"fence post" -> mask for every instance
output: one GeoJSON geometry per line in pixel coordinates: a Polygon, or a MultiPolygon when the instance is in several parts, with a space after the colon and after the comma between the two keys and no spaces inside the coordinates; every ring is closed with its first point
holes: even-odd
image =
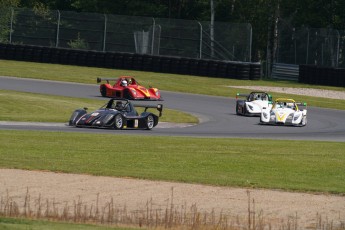
{"type": "Polygon", "coordinates": [[[57,10],[58,18],[57,25],[56,40],[56,47],[58,47],[59,43],[59,34],[60,20],[61,14],[60,16],[60,12],[61,11],[57,10]]]}
{"type": "Polygon", "coordinates": [[[251,62],[252,47],[252,28],[251,24],[249,24],[250,26],[250,38],[249,53],[249,62],[251,62]]]}
{"type": "Polygon", "coordinates": [[[308,58],[309,52],[309,30],[307,27],[307,33],[308,31],[307,38],[307,47],[306,60],[306,64],[308,64],[308,62],[309,56],[308,58]]]}
{"type": "Polygon", "coordinates": [[[12,39],[13,25],[14,10],[15,9],[11,8],[11,12],[10,27],[9,41],[10,45],[12,43],[12,39]]]}
{"type": "Polygon", "coordinates": [[[151,49],[151,55],[153,55],[154,47],[154,43],[155,29],[155,20],[156,19],[152,18],[153,22],[152,29],[152,34],[151,49]]]}
{"type": "Polygon", "coordinates": [[[104,26],[103,41],[103,50],[102,48],[103,52],[104,52],[106,48],[106,40],[107,26],[107,17],[105,13],[104,15],[104,26]]]}
{"type": "Polygon", "coordinates": [[[337,41],[338,39],[337,43],[337,47],[336,62],[336,67],[338,67],[339,63],[339,57],[340,43],[340,34],[338,30],[336,30],[337,34],[337,41]]]}
{"type": "Polygon", "coordinates": [[[201,23],[198,21],[197,21],[200,27],[200,31],[199,46],[199,57],[201,60],[202,56],[202,38],[203,40],[202,33],[203,29],[201,23]]]}

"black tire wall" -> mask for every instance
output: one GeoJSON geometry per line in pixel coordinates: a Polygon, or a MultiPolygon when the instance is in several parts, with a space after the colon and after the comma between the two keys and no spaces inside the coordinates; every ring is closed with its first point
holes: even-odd
{"type": "Polygon", "coordinates": [[[0,59],[60,64],[106,68],[135,70],[139,70],[165,73],[169,73],[189,75],[195,75],[213,77],[247,80],[257,80],[261,79],[261,63],[236,62],[219,60],[214,60],[190,58],[163,56],[155,56],[144,54],[139,54],[115,52],[105,52],[82,50],[24,45],[4,44],[0,43],[0,59]]]}
{"type": "Polygon", "coordinates": [[[340,68],[324,67],[312,65],[300,65],[299,68],[299,82],[302,83],[318,85],[336,86],[341,87],[345,87],[345,70],[344,68],[340,68]]]}

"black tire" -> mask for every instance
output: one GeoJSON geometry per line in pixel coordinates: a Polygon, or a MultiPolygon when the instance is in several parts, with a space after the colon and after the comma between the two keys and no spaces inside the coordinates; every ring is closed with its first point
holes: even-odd
{"type": "Polygon", "coordinates": [[[302,126],[306,126],[307,124],[307,117],[306,116],[302,118],[300,125],[302,126]]]}
{"type": "Polygon", "coordinates": [[[259,124],[263,124],[262,117],[261,113],[260,115],[260,120],[259,124]]]}
{"type": "Polygon", "coordinates": [[[242,109],[242,115],[246,115],[247,114],[246,105],[244,102],[242,109]]]}
{"type": "Polygon", "coordinates": [[[239,103],[237,101],[236,106],[236,114],[239,115],[240,115],[239,110],[239,103]]]}
{"type": "Polygon", "coordinates": [[[100,89],[100,90],[102,97],[106,97],[106,86],[104,85],[102,85],[100,89]]]}
{"type": "Polygon", "coordinates": [[[124,119],[122,115],[121,114],[117,114],[115,117],[114,124],[114,128],[117,129],[122,129],[124,124],[124,119]]]}
{"type": "Polygon", "coordinates": [[[146,128],[147,130],[151,130],[154,126],[155,120],[153,116],[154,115],[148,115],[146,119],[146,128]]]}

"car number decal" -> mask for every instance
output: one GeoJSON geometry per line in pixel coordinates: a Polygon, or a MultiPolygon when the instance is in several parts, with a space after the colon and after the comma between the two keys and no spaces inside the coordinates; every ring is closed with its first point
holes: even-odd
{"type": "Polygon", "coordinates": [[[135,119],[134,122],[134,127],[137,128],[138,128],[138,119],[135,119]]]}

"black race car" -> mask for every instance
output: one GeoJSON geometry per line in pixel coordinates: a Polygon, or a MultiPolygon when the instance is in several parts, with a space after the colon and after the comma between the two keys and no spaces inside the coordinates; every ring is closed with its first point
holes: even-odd
{"type": "Polygon", "coordinates": [[[98,128],[119,129],[145,129],[150,130],[158,124],[159,117],[162,115],[163,106],[162,104],[152,105],[133,105],[129,100],[125,99],[116,99],[112,98],[107,103],[97,110],[88,114],[87,108],[79,109],[75,110],[71,116],[69,122],[69,126],[82,127],[98,128]],[[148,108],[156,108],[159,112],[159,116],[152,113],[147,111],[148,108]],[[145,108],[143,112],[139,115],[135,107],[141,107],[145,108]]]}

